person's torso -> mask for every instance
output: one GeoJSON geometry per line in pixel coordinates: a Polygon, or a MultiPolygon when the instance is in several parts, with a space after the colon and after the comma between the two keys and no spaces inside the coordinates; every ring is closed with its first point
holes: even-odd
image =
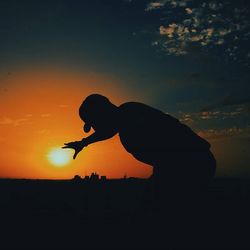
{"type": "Polygon", "coordinates": [[[180,156],[183,150],[187,150],[194,149],[192,150],[209,149],[209,143],[194,133],[190,128],[183,124],[173,117],[149,106],[141,103],[130,102],[124,104],[119,107],[120,111],[119,134],[121,142],[125,149],[137,159],[145,163],[153,165],[164,157],[172,152],[180,152],[180,156]]]}

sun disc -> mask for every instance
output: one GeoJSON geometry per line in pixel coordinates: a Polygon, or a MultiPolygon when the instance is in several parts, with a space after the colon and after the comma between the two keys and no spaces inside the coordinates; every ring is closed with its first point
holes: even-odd
{"type": "Polygon", "coordinates": [[[70,162],[72,158],[72,155],[70,151],[71,150],[67,150],[59,148],[52,148],[48,154],[47,157],[49,162],[54,165],[60,167],[66,165],[70,162]]]}

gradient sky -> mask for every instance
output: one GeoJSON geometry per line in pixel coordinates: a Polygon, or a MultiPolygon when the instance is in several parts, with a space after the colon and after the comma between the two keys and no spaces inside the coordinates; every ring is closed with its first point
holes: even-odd
{"type": "Polygon", "coordinates": [[[250,173],[250,52],[250,38],[249,5],[248,1],[211,1],[177,0],[146,1],[142,0],[84,1],[55,0],[31,1],[0,1],[0,140],[2,147],[0,155],[0,177],[50,178],[70,178],[76,174],[85,175],[94,171],[112,178],[122,177],[125,173],[129,176],[146,177],[150,175],[151,168],[137,161],[122,148],[117,137],[109,141],[90,146],[74,161],[64,167],[59,168],[50,164],[46,157],[51,147],[59,146],[68,141],[83,138],[82,124],[78,116],[78,108],[84,98],[92,92],[105,93],[116,105],[128,101],[141,101],[160,109],[177,117],[210,142],[218,163],[217,175],[249,177],[250,173]]]}

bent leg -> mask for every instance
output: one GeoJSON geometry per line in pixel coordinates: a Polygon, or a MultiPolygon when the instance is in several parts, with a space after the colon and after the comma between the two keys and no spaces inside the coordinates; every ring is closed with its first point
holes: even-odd
{"type": "Polygon", "coordinates": [[[214,176],[216,167],[216,161],[213,155],[210,151],[187,151],[183,152],[179,152],[175,154],[174,153],[158,162],[153,169],[153,174],[151,177],[151,181],[153,185],[154,195],[157,196],[164,197],[165,195],[172,196],[179,195],[196,191],[205,186],[207,186],[214,176]]]}

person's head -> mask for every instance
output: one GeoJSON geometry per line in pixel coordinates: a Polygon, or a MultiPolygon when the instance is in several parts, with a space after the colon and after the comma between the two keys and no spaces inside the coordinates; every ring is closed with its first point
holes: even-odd
{"type": "Polygon", "coordinates": [[[108,98],[99,94],[94,94],[90,95],[84,100],[79,109],[79,114],[84,123],[85,121],[84,130],[86,133],[90,131],[91,127],[95,130],[109,129],[109,127],[112,127],[114,122],[115,117],[115,113],[117,109],[117,106],[116,106],[110,102],[108,98]]]}

